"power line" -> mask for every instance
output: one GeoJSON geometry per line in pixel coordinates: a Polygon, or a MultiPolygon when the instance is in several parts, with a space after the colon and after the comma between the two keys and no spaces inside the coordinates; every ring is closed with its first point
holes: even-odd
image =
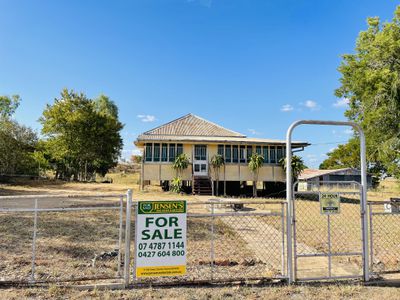
{"type": "Polygon", "coordinates": [[[337,141],[335,142],[329,142],[315,143],[311,143],[311,146],[325,145],[336,144],[346,143],[349,141],[337,141]]]}

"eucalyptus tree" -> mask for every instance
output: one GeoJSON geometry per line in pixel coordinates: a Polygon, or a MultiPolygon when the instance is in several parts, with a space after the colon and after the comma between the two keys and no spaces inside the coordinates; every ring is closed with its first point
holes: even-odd
{"type": "Polygon", "coordinates": [[[53,104],[48,104],[43,112],[40,122],[43,124],[42,133],[46,139],[46,146],[56,169],[56,177],[69,179],[72,177],[76,180],[87,180],[98,173],[104,176],[108,170],[117,164],[122,147],[122,139],[120,133],[124,125],[118,121],[118,111],[116,105],[110,100],[106,96],[102,96],[98,99],[94,100],[87,98],[85,94],[81,93],[77,93],[72,90],[64,89],[61,93],[61,97],[55,100],[53,104]]]}
{"type": "Polygon", "coordinates": [[[34,175],[38,172],[36,156],[34,154],[38,141],[37,133],[29,127],[26,126],[19,123],[12,118],[20,104],[21,100],[20,95],[14,95],[10,96],[4,95],[0,95],[0,174],[13,175],[34,175]]]}
{"type": "Polygon", "coordinates": [[[335,91],[335,95],[340,98],[343,103],[349,102],[345,114],[347,118],[360,124],[364,130],[367,142],[367,152],[368,160],[373,163],[375,167],[381,165],[391,174],[400,177],[400,68],[399,60],[400,46],[400,6],[397,6],[392,21],[382,23],[378,17],[367,18],[368,27],[365,31],[361,31],[358,36],[354,53],[343,55],[342,62],[338,69],[341,74],[340,87],[335,91]]]}
{"type": "Polygon", "coordinates": [[[19,105],[21,100],[19,95],[14,95],[10,96],[4,95],[0,95],[0,118],[4,120],[5,119],[9,119],[15,112],[19,105]]]}

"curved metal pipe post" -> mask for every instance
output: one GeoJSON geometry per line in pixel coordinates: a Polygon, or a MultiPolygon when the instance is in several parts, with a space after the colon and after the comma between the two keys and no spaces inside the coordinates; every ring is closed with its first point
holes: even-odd
{"type": "Polygon", "coordinates": [[[353,122],[339,121],[304,120],[300,120],[291,124],[287,130],[286,139],[286,180],[287,202],[287,239],[288,279],[289,283],[294,282],[293,267],[293,254],[292,237],[293,215],[293,203],[292,168],[291,164],[292,160],[292,149],[291,145],[292,141],[292,132],[297,126],[305,124],[312,125],[350,126],[359,133],[360,141],[361,182],[362,189],[361,192],[361,206],[362,226],[363,260],[363,275],[364,281],[369,281],[368,235],[367,229],[368,227],[368,221],[366,216],[367,208],[367,183],[366,160],[366,153],[365,136],[361,127],[357,124],[353,122]]]}

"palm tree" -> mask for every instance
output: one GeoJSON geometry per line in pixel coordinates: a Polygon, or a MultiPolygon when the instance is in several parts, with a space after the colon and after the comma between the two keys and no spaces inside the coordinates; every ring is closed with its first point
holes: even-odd
{"type": "Polygon", "coordinates": [[[250,169],[253,174],[253,197],[256,197],[257,195],[257,185],[259,170],[263,165],[264,161],[264,157],[260,154],[256,153],[253,153],[250,158],[248,164],[249,169],[250,169]]]}
{"type": "Polygon", "coordinates": [[[172,166],[176,171],[176,177],[180,177],[181,174],[183,170],[185,170],[189,165],[189,160],[186,154],[184,152],[176,157],[174,162],[172,166]]]}
{"type": "Polygon", "coordinates": [[[218,197],[219,193],[219,179],[220,169],[225,163],[223,155],[217,154],[211,158],[211,164],[214,170],[216,183],[217,183],[216,188],[216,194],[218,197]]]}
{"type": "MultiPolygon", "coordinates": [[[[292,158],[291,162],[292,174],[293,182],[296,182],[299,176],[302,172],[303,170],[307,168],[302,159],[302,158],[296,155],[295,154],[292,158]]],[[[279,161],[285,172],[286,172],[287,167],[286,162],[286,158],[281,158],[279,161]]]]}

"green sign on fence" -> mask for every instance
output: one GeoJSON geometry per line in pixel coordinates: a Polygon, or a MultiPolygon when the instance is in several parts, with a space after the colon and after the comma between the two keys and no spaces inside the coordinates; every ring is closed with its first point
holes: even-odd
{"type": "Polygon", "coordinates": [[[324,192],[320,192],[319,197],[321,214],[328,215],[335,214],[339,214],[340,212],[340,197],[339,193],[324,192]]]}
{"type": "Polygon", "coordinates": [[[176,276],[186,274],[186,201],[139,201],[136,218],[135,253],[135,259],[136,277],[176,276]]]}

